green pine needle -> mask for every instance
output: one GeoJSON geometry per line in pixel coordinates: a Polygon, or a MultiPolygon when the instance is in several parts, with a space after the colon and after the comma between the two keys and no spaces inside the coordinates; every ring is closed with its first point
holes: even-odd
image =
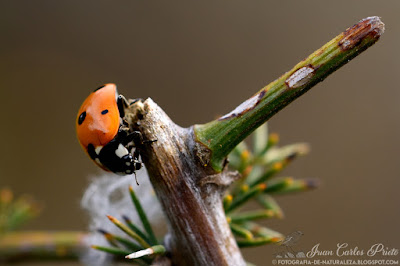
{"type": "Polygon", "coordinates": [[[153,231],[150,223],[144,211],[140,202],[136,196],[132,186],[130,186],[129,189],[133,204],[134,204],[138,214],[140,218],[144,228],[147,233],[148,236],[150,241],[150,244],[154,244],[153,245],[157,244],[157,240],[153,231]]]}

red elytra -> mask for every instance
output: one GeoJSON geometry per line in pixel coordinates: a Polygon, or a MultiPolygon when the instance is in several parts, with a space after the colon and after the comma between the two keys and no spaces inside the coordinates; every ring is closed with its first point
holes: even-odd
{"type": "Polygon", "coordinates": [[[83,103],[79,110],[76,122],[77,137],[80,143],[86,152],[89,144],[93,144],[96,147],[103,146],[110,142],[117,135],[120,124],[120,117],[117,102],[118,95],[116,85],[111,83],[110,84],[106,84],[90,94],[83,103]]]}

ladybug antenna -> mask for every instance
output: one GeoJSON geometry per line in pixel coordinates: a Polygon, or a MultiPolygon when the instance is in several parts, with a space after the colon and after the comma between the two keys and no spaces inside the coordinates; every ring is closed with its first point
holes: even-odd
{"type": "Polygon", "coordinates": [[[137,185],[139,186],[139,185],[136,174],[134,171],[135,180],[137,185]]]}

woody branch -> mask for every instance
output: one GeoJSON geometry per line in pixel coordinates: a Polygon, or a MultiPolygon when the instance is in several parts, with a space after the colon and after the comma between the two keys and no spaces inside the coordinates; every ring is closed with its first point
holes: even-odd
{"type": "Polygon", "coordinates": [[[171,254],[172,262],[177,265],[246,265],[227,223],[221,199],[225,189],[235,178],[235,174],[226,170],[226,157],[237,144],[276,113],[329,75],[376,42],[384,31],[384,25],[378,17],[368,17],[340,34],[282,76],[265,87],[230,113],[216,120],[203,125],[198,125],[188,128],[182,128],[173,123],[164,111],[150,99],[132,104],[128,119],[132,130],[140,130],[145,140],[158,140],[145,147],[141,153],[155,191],[162,205],[169,223],[169,236],[165,239],[167,251],[171,254]]]}

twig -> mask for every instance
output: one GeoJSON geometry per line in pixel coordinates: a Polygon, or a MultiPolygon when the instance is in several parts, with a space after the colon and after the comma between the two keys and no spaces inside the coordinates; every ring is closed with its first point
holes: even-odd
{"type": "MultiPolygon", "coordinates": [[[[246,265],[237,246],[251,246],[279,241],[280,237],[261,236],[250,240],[236,241],[230,230],[223,207],[222,197],[224,192],[236,175],[226,170],[226,156],[248,135],[272,116],[341,66],[376,42],[384,30],[383,24],[376,16],[363,20],[335,38],[297,65],[291,70],[264,88],[229,114],[209,123],[184,129],[174,124],[161,108],[151,100],[132,102],[126,117],[131,131],[141,131],[145,144],[138,147],[149,174],[154,189],[169,222],[169,236],[165,240],[165,247],[169,254],[174,265],[246,265]]],[[[228,212],[243,204],[249,195],[261,194],[266,187],[264,183],[255,182],[246,193],[241,193],[230,202],[229,197],[224,201],[228,212]]]]}
{"type": "Polygon", "coordinates": [[[61,232],[24,231],[20,232],[10,232],[5,234],[0,237],[0,261],[11,261],[41,259],[54,259],[58,260],[75,259],[80,255],[85,248],[83,241],[86,234],[82,232],[75,232],[71,231],[61,232]]]}
{"type": "Polygon", "coordinates": [[[203,125],[196,125],[195,132],[199,142],[205,145],[212,153],[210,163],[215,171],[222,171],[225,159],[232,149],[252,132],[276,113],[283,108],[323,80],[330,74],[335,71],[365,50],[376,42],[384,32],[384,25],[378,17],[370,17],[360,21],[359,23],[351,27],[336,37],[295,66],[289,71],[262,89],[231,112],[223,116],[218,119],[203,125]]]}

